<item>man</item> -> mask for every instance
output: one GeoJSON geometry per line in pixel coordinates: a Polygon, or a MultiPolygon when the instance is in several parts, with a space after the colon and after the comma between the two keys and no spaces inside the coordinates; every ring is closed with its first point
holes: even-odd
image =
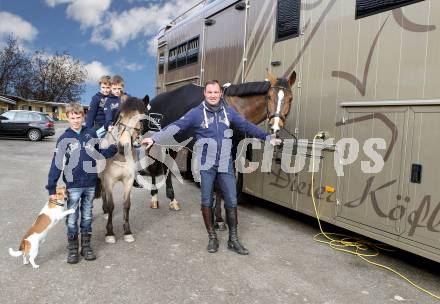
{"type": "MultiPolygon", "coordinates": [[[[144,138],[141,143],[147,145],[147,149],[155,142],[159,144],[163,143],[169,135],[167,131],[171,129],[182,131],[193,127],[198,143],[204,142],[199,146],[198,153],[201,166],[200,170],[201,186],[201,209],[209,239],[207,251],[211,253],[217,252],[219,244],[213,224],[212,208],[213,202],[213,188],[216,181],[220,188],[225,202],[226,218],[229,229],[228,249],[243,255],[249,254],[248,250],[239,242],[237,234],[237,207],[236,184],[231,155],[232,144],[230,139],[232,136],[231,127],[249,135],[265,140],[270,135],[258,127],[242,118],[236,111],[221,101],[221,88],[217,80],[206,81],[204,93],[205,100],[198,106],[189,111],[177,121],[161,131],[156,133],[150,138],[144,138]]],[[[282,143],[279,139],[271,138],[270,141],[273,145],[282,143]]]]}

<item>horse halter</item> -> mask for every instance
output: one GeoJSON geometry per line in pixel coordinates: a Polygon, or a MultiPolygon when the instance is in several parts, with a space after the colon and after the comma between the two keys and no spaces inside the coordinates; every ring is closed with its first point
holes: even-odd
{"type": "Polygon", "coordinates": [[[267,118],[269,122],[272,118],[278,118],[283,122],[285,121],[285,117],[281,112],[281,104],[280,99],[283,100],[286,95],[283,93],[286,92],[292,94],[292,92],[290,88],[282,87],[284,86],[275,85],[270,87],[268,93],[265,98],[267,102],[266,105],[267,118]],[[271,99],[271,97],[269,93],[271,89],[278,89],[280,90],[277,95],[278,99],[277,104],[277,106],[274,113],[270,113],[269,107],[269,103],[271,99]],[[282,92],[284,96],[280,96],[280,92],[282,92]]]}
{"type": "Polygon", "coordinates": [[[127,125],[121,122],[118,122],[120,123],[116,123],[118,124],[114,126],[123,126],[123,129],[121,133],[125,132],[126,130],[129,131],[133,130],[139,133],[141,130],[141,128],[139,128],[127,125]]]}
{"type": "MultiPolygon", "coordinates": [[[[123,127],[122,131],[118,131],[118,134],[121,134],[125,132],[126,131],[130,132],[129,131],[133,130],[139,133],[140,133],[141,129],[142,128],[139,128],[127,125],[121,122],[119,118],[114,125],[114,130],[118,128],[119,130],[119,126],[121,126],[123,127]]],[[[122,135],[115,137],[115,135],[113,135],[113,130],[110,132],[108,132],[116,143],[118,143],[120,138],[122,135]]],[[[133,142],[133,139],[130,141],[133,142]]]]}

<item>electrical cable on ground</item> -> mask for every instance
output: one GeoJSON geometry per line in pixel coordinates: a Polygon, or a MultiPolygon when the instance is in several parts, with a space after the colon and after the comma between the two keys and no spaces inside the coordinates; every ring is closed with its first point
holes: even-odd
{"type": "MultiPolygon", "coordinates": [[[[368,263],[385,269],[395,274],[419,290],[440,301],[440,296],[421,287],[402,274],[388,266],[368,260],[367,257],[372,257],[380,255],[380,250],[393,251],[386,248],[388,245],[380,243],[373,243],[357,237],[354,237],[341,234],[324,232],[322,228],[318,210],[316,204],[314,191],[312,190],[311,193],[315,215],[321,232],[315,235],[313,239],[317,242],[328,244],[333,249],[355,255],[368,263]],[[335,239],[329,236],[340,236],[340,239],[335,239]],[[326,240],[319,239],[318,236],[324,236],[326,240]],[[355,248],[351,250],[345,248],[355,248]]],[[[312,147],[312,155],[311,159],[312,163],[311,182],[311,188],[314,189],[314,182],[315,162],[314,158],[315,148],[315,140],[320,137],[320,132],[314,136],[312,147]]]]}

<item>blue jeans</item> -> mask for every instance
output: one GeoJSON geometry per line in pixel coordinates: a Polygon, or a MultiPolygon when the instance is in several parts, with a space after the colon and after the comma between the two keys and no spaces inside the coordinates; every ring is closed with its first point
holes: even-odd
{"type": "Polygon", "coordinates": [[[233,169],[232,163],[229,164],[228,172],[219,172],[217,166],[214,166],[207,170],[200,170],[201,186],[201,203],[202,207],[213,207],[213,192],[215,182],[220,189],[225,204],[225,208],[231,209],[237,207],[236,182],[235,175],[233,169]]]}
{"type": "Polygon", "coordinates": [[[68,238],[71,239],[78,235],[78,223],[79,213],[81,210],[81,220],[80,222],[81,234],[91,234],[92,230],[92,217],[93,201],[95,194],[95,187],[85,187],[81,188],[68,188],[68,194],[67,209],[75,209],[75,213],[71,214],[66,217],[67,233],[68,238]]]}

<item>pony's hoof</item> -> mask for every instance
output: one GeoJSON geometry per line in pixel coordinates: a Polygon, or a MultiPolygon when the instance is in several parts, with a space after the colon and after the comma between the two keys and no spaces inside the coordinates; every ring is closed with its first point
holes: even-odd
{"type": "Polygon", "coordinates": [[[105,236],[105,242],[111,244],[117,243],[116,242],[115,236],[105,236]]]}
{"type": "Polygon", "coordinates": [[[170,202],[169,207],[170,210],[179,211],[181,208],[179,203],[177,202],[179,201],[174,200],[170,202]]]}
{"type": "Polygon", "coordinates": [[[103,214],[103,218],[106,220],[108,220],[108,213],[104,213],[106,214],[103,214]]]}
{"type": "Polygon", "coordinates": [[[154,209],[158,209],[159,207],[159,202],[157,201],[151,201],[150,208],[154,209]]]}
{"type": "Polygon", "coordinates": [[[124,235],[123,238],[125,242],[131,243],[135,241],[135,239],[133,235],[131,234],[127,235],[124,235]]]}

